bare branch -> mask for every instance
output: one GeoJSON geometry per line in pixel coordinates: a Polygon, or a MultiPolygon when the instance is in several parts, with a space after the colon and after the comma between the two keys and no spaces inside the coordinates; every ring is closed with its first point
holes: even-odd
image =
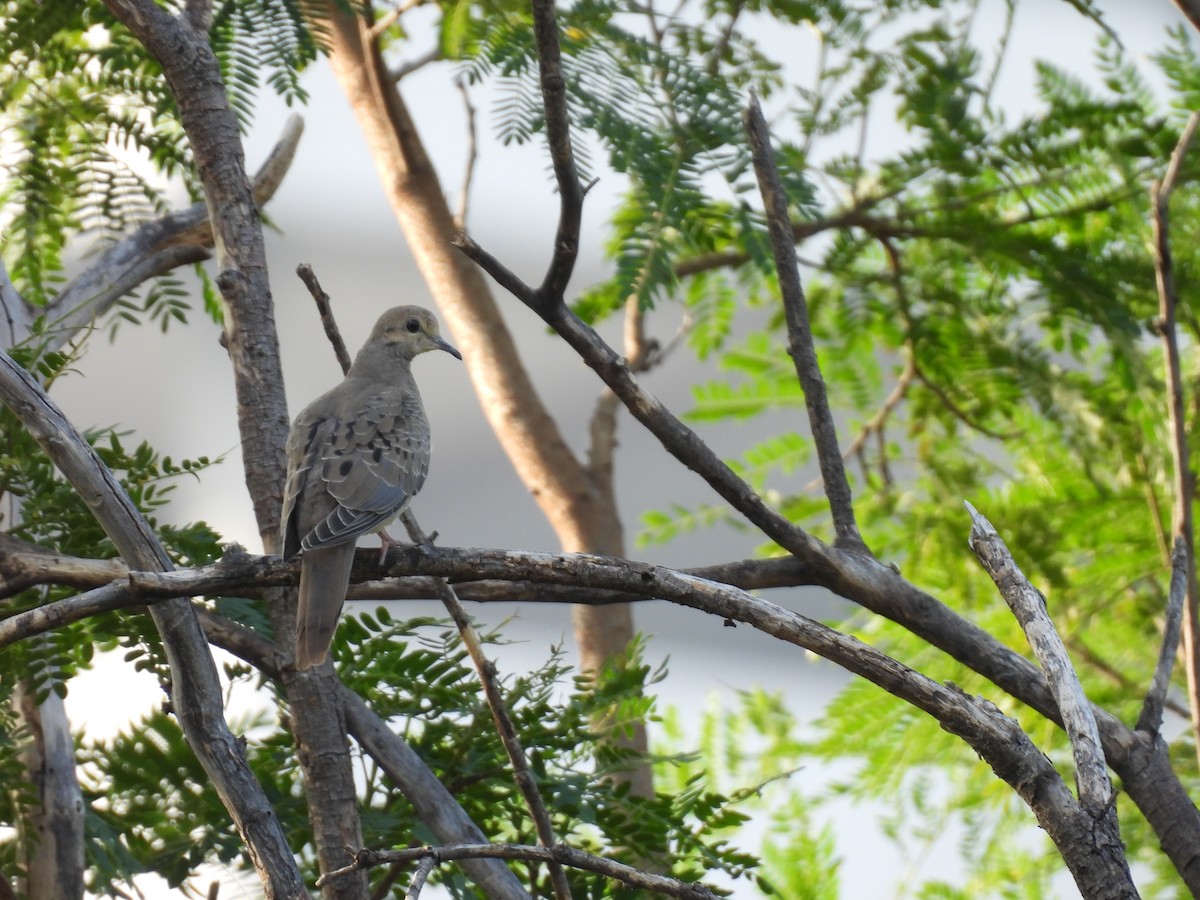
{"type": "Polygon", "coordinates": [[[433,869],[436,865],[436,859],[431,856],[426,856],[421,859],[411,879],[404,900],[418,900],[419,895],[433,869]]]}
{"type": "MultiPolygon", "coordinates": [[[[497,679],[495,666],[488,658],[475,628],[453,589],[446,580],[438,578],[437,583],[439,596],[454,622],[478,674],[486,700],[512,768],[514,780],[521,792],[534,824],[540,844],[548,849],[556,844],[552,823],[547,810],[497,679]]],[[[571,891],[562,865],[552,860],[548,865],[556,900],[571,900],[571,891]]],[[[411,510],[406,510],[401,516],[412,540],[419,546],[429,546],[432,542],[428,535],[423,532],[411,510]]]]}
{"type": "MultiPolygon", "coordinates": [[[[62,346],[81,328],[90,324],[115,302],[144,281],[184,265],[210,258],[214,242],[207,204],[200,202],[185,210],[174,212],[139,226],[136,230],[101,253],[48,304],[43,313],[52,325],[49,331],[50,350],[62,346]]],[[[287,121],[279,140],[255,176],[252,185],[255,201],[260,207],[272,198],[290,167],[303,131],[303,119],[294,113],[287,121]]]]}
{"type": "Polygon", "coordinates": [[[1176,536],[1172,559],[1172,570],[1163,636],[1159,657],[1149,690],[1143,704],[1135,729],[1140,732],[1157,733],[1161,725],[1164,704],[1179,642],[1185,597],[1187,592],[1187,557],[1186,546],[1182,537],[1176,536]]]}
{"type": "MultiPolygon", "coordinates": [[[[208,647],[191,604],[182,598],[152,606],[150,613],[161,636],[173,679],[176,714],[184,733],[239,830],[269,898],[299,896],[304,890],[296,864],[281,828],[261,788],[247,764],[237,738],[230,731],[223,717],[223,694],[208,647]]],[[[0,351],[0,396],[82,497],[127,563],[140,569],[169,571],[171,563],[149,526],[114,477],[37,383],[6,354],[0,351]]]]}
{"type": "Polygon", "coordinates": [[[1114,801],[1096,721],[1065,647],[1047,611],[1045,597],[1031,584],[1015,562],[1004,542],[990,522],[969,503],[965,503],[972,519],[969,543],[1021,625],[1039,662],[1046,673],[1074,752],[1080,801],[1084,807],[1099,813],[1109,808],[1114,801]]]}
{"type": "Polygon", "coordinates": [[[397,3],[386,13],[373,23],[368,33],[370,40],[375,41],[405,13],[424,4],[427,0],[404,0],[397,3]]]}
{"type": "Polygon", "coordinates": [[[1181,371],[1177,332],[1177,310],[1179,301],[1175,283],[1169,239],[1169,200],[1186,154],[1200,123],[1200,110],[1191,115],[1170,158],[1163,180],[1152,185],[1151,194],[1154,260],[1159,300],[1159,317],[1156,323],[1162,342],[1167,387],[1168,415],[1174,476],[1173,534],[1183,540],[1186,557],[1186,596],[1182,624],[1184,659],[1193,734],[1200,737],[1200,587],[1197,582],[1193,518],[1194,476],[1190,468],[1183,379],[1181,371]]]}
{"type": "Polygon", "coordinates": [[[806,303],[790,231],[789,205],[775,162],[768,129],[757,98],[752,93],[749,104],[742,116],[748,138],[768,226],[789,339],[788,353],[793,359],[798,378],[803,391],[810,425],[837,538],[834,545],[867,551],[856,523],[851,492],[838,443],[836,428],[828,402],[825,385],[819,366],[806,303]]]}
{"type": "Polygon", "coordinates": [[[695,900],[718,900],[718,895],[702,884],[682,882],[675,879],[653,874],[558,843],[550,847],[509,844],[466,844],[381,851],[363,849],[356,853],[354,863],[347,871],[368,868],[386,863],[416,861],[436,863],[482,857],[498,859],[534,861],[567,866],[600,874],[634,888],[660,895],[695,900]]]}
{"type": "Polygon", "coordinates": [[[343,372],[347,372],[353,363],[331,309],[329,296],[322,288],[310,264],[299,264],[296,270],[297,274],[309,290],[316,304],[322,325],[340,366],[343,372]]]}
{"type": "MultiPolygon", "coordinates": [[[[92,590],[0,618],[0,647],[104,612],[202,594],[258,597],[270,588],[297,583],[299,563],[266,556],[254,556],[233,544],[220,561],[210,565],[165,573],[131,571],[121,560],[92,560],[60,556],[40,549],[13,551],[4,544],[23,544],[0,534],[0,598],[40,584],[59,584],[92,590]]],[[[453,576],[460,599],[472,602],[506,602],[563,603],[596,606],[635,602],[649,598],[621,591],[601,591],[573,584],[551,585],[519,580],[475,580],[471,554],[499,552],[463,550],[453,576]]],[[[439,596],[435,578],[408,573],[420,572],[420,563],[409,559],[389,559],[389,571],[398,577],[378,581],[378,552],[362,548],[356,556],[348,599],[377,601],[431,599],[439,596]]],[[[812,573],[806,565],[791,557],[767,559],[749,559],[681,571],[701,578],[750,590],[813,584],[812,573]]]]}
{"type": "Polygon", "coordinates": [[[545,128],[560,197],[560,214],[552,259],[543,281],[537,293],[541,304],[561,303],[578,254],[584,190],[578,178],[571,144],[569,116],[566,101],[566,82],[563,74],[554,0],[532,0],[535,36],[545,114],[545,128]]]}

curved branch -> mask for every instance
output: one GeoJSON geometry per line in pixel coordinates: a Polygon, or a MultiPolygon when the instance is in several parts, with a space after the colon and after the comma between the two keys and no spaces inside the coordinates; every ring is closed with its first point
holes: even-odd
{"type": "MultiPolygon", "coordinates": [[[[207,203],[199,202],[185,210],[177,211],[143,224],[130,234],[102,252],[49,303],[42,313],[53,325],[49,332],[50,349],[61,347],[80,329],[93,322],[117,300],[146,280],[184,265],[208,259],[215,243],[207,203]]],[[[261,207],[273,197],[292,163],[303,129],[303,118],[294,114],[289,118],[277,143],[255,176],[252,186],[255,202],[261,207]]]]}

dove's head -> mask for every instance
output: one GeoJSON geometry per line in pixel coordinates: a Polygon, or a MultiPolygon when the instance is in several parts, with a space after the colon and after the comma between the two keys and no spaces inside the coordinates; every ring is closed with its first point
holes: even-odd
{"type": "Polygon", "coordinates": [[[355,361],[355,368],[371,367],[386,367],[398,360],[407,363],[420,353],[432,350],[443,350],[461,360],[461,353],[441,336],[438,322],[433,313],[422,307],[410,305],[395,307],[387,311],[380,317],[355,361]]]}

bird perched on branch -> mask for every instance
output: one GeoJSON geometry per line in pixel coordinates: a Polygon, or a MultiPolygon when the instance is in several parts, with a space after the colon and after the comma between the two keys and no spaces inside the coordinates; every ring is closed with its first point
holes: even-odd
{"type": "Polygon", "coordinates": [[[392,540],[381,530],[403,512],[426,479],[430,456],[430,428],[410,365],[417,355],[430,350],[443,350],[461,360],[461,354],[441,336],[436,316],[420,306],[402,306],[388,310],[379,319],[343,381],[309,405],[293,423],[287,444],[288,474],[282,517],[283,559],[302,553],[297,620],[296,666],[304,670],[324,661],[346,596],[357,538],[379,530],[385,552],[392,540]]]}

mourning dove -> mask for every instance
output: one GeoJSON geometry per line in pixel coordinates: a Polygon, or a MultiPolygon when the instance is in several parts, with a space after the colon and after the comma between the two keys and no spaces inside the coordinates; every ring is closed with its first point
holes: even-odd
{"type": "MultiPolygon", "coordinates": [[[[390,308],[379,319],[343,381],[309,405],[294,421],[287,444],[288,474],[282,517],[283,556],[286,560],[302,552],[297,619],[296,666],[303,670],[324,661],[345,599],[357,538],[385,527],[403,512],[426,479],[430,456],[430,429],[410,366],[415,355],[439,348],[460,359],[460,353],[440,336],[438,322],[431,312],[415,305],[390,308]]],[[[385,549],[390,539],[381,533],[385,549]]]]}

